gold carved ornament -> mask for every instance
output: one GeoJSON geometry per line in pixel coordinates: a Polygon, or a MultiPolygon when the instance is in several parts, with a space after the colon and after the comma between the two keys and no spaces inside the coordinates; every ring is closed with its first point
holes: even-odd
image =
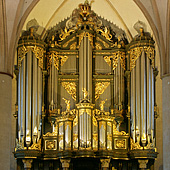
{"type": "Polygon", "coordinates": [[[110,82],[96,82],[95,85],[95,101],[99,99],[100,95],[103,94],[106,89],[110,84],[110,82]]]}
{"type": "Polygon", "coordinates": [[[21,63],[23,59],[24,59],[27,52],[28,52],[28,48],[27,48],[24,46],[20,47],[18,49],[18,67],[21,67],[21,63]]]}
{"type": "Polygon", "coordinates": [[[114,58],[111,56],[104,56],[104,59],[106,63],[110,66],[111,66],[111,58],[114,58]]]}
{"type": "Polygon", "coordinates": [[[46,150],[56,150],[56,140],[47,140],[46,143],[46,150]]]}
{"type": "Polygon", "coordinates": [[[115,142],[116,144],[115,145],[115,149],[126,149],[126,140],[125,139],[121,140],[117,140],[116,138],[115,142]]]}
{"type": "Polygon", "coordinates": [[[117,51],[118,52],[114,52],[113,55],[113,70],[117,67],[118,63],[118,59],[120,58],[121,67],[125,70],[125,52],[117,51]]]}
{"type": "Polygon", "coordinates": [[[66,42],[63,46],[64,48],[68,46],[69,43],[75,40],[75,37],[72,38],[66,42]]]}
{"type": "Polygon", "coordinates": [[[27,54],[30,48],[32,51],[35,55],[35,56],[39,61],[39,66],[42,70],[43,68],[43,60],[44,52],[45,52],[43,48],[35,46],[26,46],[26,48],[23,44],[23,46],[18,48],[18,67],[21,67],[21,63],[23,59],[24,59],[26,54],[27,54]]]}
{"type": "Polygon", "coordinates": [[[62,99],[65,101],[66,107],[66,112],[69,112],[70,110],[70,100],[68,100],[64,98],[62,99]]]}
{"type": "Polygon", "coordinates": [[[46,68],[49,68],[52,63],[52,59],[54,61],[54,65],[57,70],[59,70],[59,60],[60,58],[61,65],[62,67],[67,60],[68,58],[68,56],[64,55],[58,55],[58,52],[53,51],[53,53],[52,51],[50,55],[48,55],[48,67],[46,68]]]}
{"type": "Polygon", "coordinates": [[[70,50],[76,50],[77,46],[77,42],[75,42],[70,45],[70,50]]]}
{"type": "Polygon", "coordinates": [[[101,101],[99,107],[100,105],[100,110],[103,111],[104,111],[104,105],[107,100],[106,98],[105,100],[103,100],[101,101]]]}
{"type": "Polygon", "coordinates": [[[32,147],[29,147],[29,149],[34,150],[41,150],[41,139],[38,139],[40,140],[36,143],[34,143],[30,146],[32,147]]]}
{"type": "Polygon", "coordinates": [[[143,50],[144,50],[144,51],[149,59],[151,60],[152,67],[154,68],[154,59],[155,61],[154,52],[154,48],[149,46],[145,46],[143,47],[136,47],[132,49],[128,52],[130,55],[130,71],[132,71],[132,70],[136,65],[136,60],[140,57],[143,50]]]}
{"type": "Polygon", "coordinates": [[[59,56],[61,60],[60,59],[61,63],[61,65],[62,67],[67,60],[68,58],[68,56],[64,55],[65,56],[60,55],[62,56],[59,56]]]}
{"type": "Polygon", "coordinates": [[[63,30],[61,30],[61,35],[60,33],[59,37],[61,41],[63,40],[71,34],[69,33],[74,33],[76,31],[74,29],[68,30],[65,26],[65,29],[63,30]]]}
{"type": "Polygon", "coordinates": [[[144,148],[141,146],[140,145],[137,141],[136,144],[132,138],[130,140],[131,146],[131,150],[142,150],[144,148]]]}
{"type": "Polygon", "coordinates": [[[61,84],[64,88],[72,97],[76,102],[76,83],[74,82],[61,82],[61,84]]]}
{"type": "Polygon", "coordinates": [[[97,36],[96,40],[102,42],[102,44],[103,44],[105,48],[109,48],[109,44],[104,41],[98,37],[97,36]]]}
{"type": "Polygon", "coordinates": [[[47,68],[49,68],[51,66],[52,62],[53,61],[54,61],[54,65],[57,70],[59,70],[59,61],[58,52],[53,51],[49,54],[51,55],[48,55],[48,64],[47,68]]]}
{"type": "Polygon", "coordinates": [[[35,56],[39,61],[39,66],[42,70],[43,68],[43,59],[44,49],[36,46],[35,45],[33,49],[32,47],[32,50],[35,55],[35,56]]]}
{"type": "Polygon", "coordinates": [[[102,50],[102,46],[100,45],[101,44],[96,42],[95,44],[96,50],[102,50]]]}
{"type": "Polygon", "coordinates": [[[105,26],[104,30],[103,30],[99,28],[98,28],[96,32],[98,33],[102,33],[100,34],[108,40],[111,41],[112,37],[111,33],[110,35],[110,30],[106,27],[105,26]]]}
{"type": "Polygon", "coordinates": [[[147,56],[151,61],[151,64],[154,69],[155,65],[154,67],[155,60],[155,52],[154,48],[149,46],[147,48],[145,45],[144,50],[147,56]]]}
{"type": "Polygon", "coordinates": [[[78,34],[79,38],[79,46],[80,48],[81,41],[82,41],[84,37],[88,37],[89,40],[92,47],[93,48],[94,48],[93,43],[93,35],[87,32],[85,32],[81,33],[79,36],[78,34]]]}
{"type": "Polygon", "coordinates": [[[113,122],[113,135],[122,135],[120,136],[124,135],[128,135],[129,134],[124,131],[120,131],[120,133],[117,129],[115,124],[113,122]]]}

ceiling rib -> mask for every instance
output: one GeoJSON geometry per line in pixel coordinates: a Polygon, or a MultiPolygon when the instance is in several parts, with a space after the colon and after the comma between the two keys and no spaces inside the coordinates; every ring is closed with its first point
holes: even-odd
{"type": "Polygon", "coordinates": [[[42,40],[45,34],[45,32],[52,21],[53,19],[57,14],[57,13],[64,5],[68,0],[64,0],[56,10],[51,17],[47,23],[41,35],[42,40]]]}
{"type": "Polygon", "coordinates": [[[126,32],[128,36],[130,41],[133,39],[132,35],[129,30],[123,19],[120,15],[118,11],[117,11],[113,5],[110,0],[105,0],[110,6],[112,9],[116,14],[124,26],[125,30],[125,32],[126,32]]]}

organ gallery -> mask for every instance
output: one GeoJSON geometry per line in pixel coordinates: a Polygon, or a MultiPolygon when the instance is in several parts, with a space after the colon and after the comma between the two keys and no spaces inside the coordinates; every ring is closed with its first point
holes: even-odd
{"type": "Polygon", "coordinates": [[[155,81],[157,73],[155,66],[155,50],[154,41],[150,34],[140,27],[138,29],[138,33],[131,42],[128,42],[125,32],[114,24],[100,17],[91,9],[91,5],[87,0],[84,4],[80,4],[72,13],[70,17],[59,23],[55,26],[47,30],[43,39],[36,33],[37,27],[32,27],[28,30],[23,32],[18,42],[17,55],[17,65],[15,71],[17,78],[16,128],[17,126],[16,139],[16,145],[14,153],[17,162],[18,168],[22,169],[47,170],[57,170],[61,169],[66,170],[94,169],[113,170],[152,169],[157,153],[155,142],[156,106],[155,99],[155,81]]]}

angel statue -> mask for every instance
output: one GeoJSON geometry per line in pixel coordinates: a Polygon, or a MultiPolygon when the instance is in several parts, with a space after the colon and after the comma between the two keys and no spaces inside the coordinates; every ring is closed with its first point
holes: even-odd
{"type": "Polygon", "coordinates": [[[86,99],[88,95],[88,90],[87,92],[86,88],[82,88],[83,96],[84,94],[84,99],[86,99]]]}
{"type": "Polygon", "coordinates": [[[108,99],[104,100],[101,101],[99,107],[100,105],[100,110],[103,111],[104,111],[104,105],[107,100],[108,99]]]}
{"type": "Polygon", "coordinates": [[[70,110],[70,100],[68,100],[64,98],[62,99],[65,101],[66,105],[66,112],[69,112],[70,110]]]}

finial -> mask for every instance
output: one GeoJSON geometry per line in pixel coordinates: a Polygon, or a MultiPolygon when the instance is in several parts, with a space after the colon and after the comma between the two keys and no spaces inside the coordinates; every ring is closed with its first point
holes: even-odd
{"type": "Polygon", "coordinates": [[[145,29],[141,28],[140,29],[141,36],[144,36],[144,30],[145,29]]]}

